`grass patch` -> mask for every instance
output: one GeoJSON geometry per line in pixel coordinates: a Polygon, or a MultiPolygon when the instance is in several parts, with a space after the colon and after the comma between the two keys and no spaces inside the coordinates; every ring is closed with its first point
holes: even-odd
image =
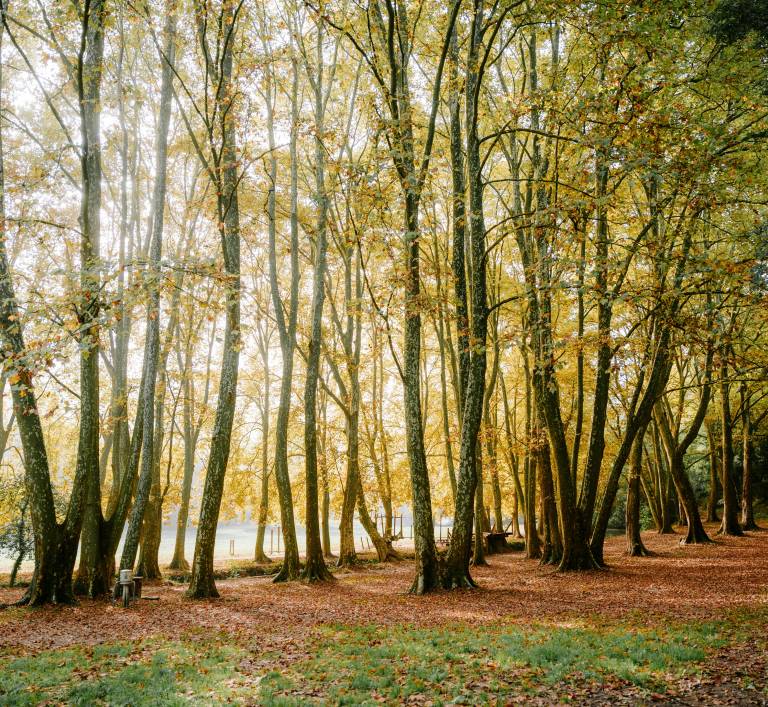
{"type": "Polygon", "coordinates": [[[237,668],[244,654],[242,649],[225,643],[225,637],[200,636],[178,641],[151,639],[135,643],[123,642],[48,651],[30,657],[12,658],[6,656],[0,663],[0,705],[37,705],[41,703],[80,705],[139,705],[144,704],[181,705],[224,702],[235,697],[240,686],[237,668]]]}
{"type": "Polygon", "coordinates": [[[591,685],[629,685],[640,691],[658,691],[682,674],[693,672],[709,650],[747,638],[765,622],[766,613],[742,611],[729,613],[723,621],[659,626],[636,614],[621,624],[606,625],[598,616],[572,624],[500,624],[477,627],[453,624],[440,628],[418,628],[411,626],[337,625],[320,627],[307,634],[298,633],[292,651],[266,651],[258,637],[194,631],[180,639],[152,638],[54,650],[23,657],[0,653],[0,706],[50,704],[87,705],[162,705],[244,703],[287,706],[316,702],[340,704],[402,703],[415,694],[435,704],[471,704],[514,701],[516,697],[535,692],[540,696],[563,695],[591,685]]]}
{"type": "Polygon", "coordinates": [[[444,629],[425,629],[403,626],[336,626],[320,629],[308,650],[312,657],[300,660],[281,672],[263,677],[258,700],[267,705],[299,705],[306,695],[316,695],[335,704],[373,704],[379,701],[400,702],[417,693],[437,703],[469,703],[502,701],[536,688],[574,681],[625,682],[646,689],[660,689],[668,676],[684,673],[705,657],[705,651],[725,643],[720,622],[655,629],[616,626],[604,629],[583,625],[568,627],[541,625],[533,627],[510,626],[482,627],[454,626],[444,629]]]}

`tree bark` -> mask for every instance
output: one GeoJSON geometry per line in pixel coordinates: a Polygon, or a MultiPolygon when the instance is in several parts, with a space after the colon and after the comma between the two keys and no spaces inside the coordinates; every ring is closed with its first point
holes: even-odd
{"type": "Polygon", "coordinates": [[[298,70],[294,56],[292,60],[292,82],[291,93],[292,117],[289,143],[290,165],[290,288],[287,323],[284,313],[278,281],[276,254],[276,196],[277,162],[275,155],[274,120],[274,103],[276,90],[273,79],[271,66],[267,74],[267,125],[270,151],[269,168],[270,188],[267,207],[269,220],[269,267],[272,302],[279,335],[282,357],[282,368],[279,404],[275,428],[275,477],[280,507],[281,525],[284,543],[284,554],[282,566],[274,581],[279,582],[299,579],[300,565],[296,536],[291,485],[288,467],[287,443],[297,322],[299,277],[298,262],[298,167],[297,144],[298,118],[298,70]]]}
{"type": "Polygon", "coordinates": [[[626,505],[626,526],[627,554],[631,556],[648,556],[650,553],[644,545],[641,537],[640,518],[640,488],[642,468],[643,444],[645,428],[636,435],[630,456],[630,467],[626,505]]]}
{"type": "Polygon", "coordinates": [[[719,452],[720,446],[716,434],[714,422],[707,424],[707,432],[710,480],[709,493],[708,495],[706,516],[707,522],[719,522],[720,519],[717,514],[717,505],[720,498],[720,465],[719,452]]]}
{"type": "Polygon", "coordinates": [[[742,382],[740,388],[742,427],[742,485],[741,508],[741,525],[743,530],[759,530],[754,518],[752,484],[752,450],[751,405],[750,396],[746,382],[742,382]]]}
{"type": "Polygon", "coordinates": [[[311,332],[308,346],[304,400],[305,486],[306,510],[306,556],[302,579],[309,582],[327,581],[333,578],[325,563],[320,534],[318,499],[317,416],[317,392],[321,349],[322,319],[325,295],[325,276],[326,266],[328,198],[325,187],[324,118],[325,102],[323,54],[323,19],[317,23],[316,52],[316,73],[312,82],[315,96],[315,178],[317,209],[313,291],[311,307],[311,332]]]}
{"type": "MultiPolygon", "coordinates": [[[[153,195],[153,226],[147,277],[149,300],[147,308],[146,341],[144,354],[143,385],[145,393],[142,402],[143,406],[141,468],[137,490],[130,516],[119,569],[133,569],[140,539],[143,530],[145,537],[143,544],[150,538],[152,524],[159,521],[151,516],[159,514],[159,461],[156,457],[155,438],[155,415],[161,410],[155,410],[155,401],[160,353],[160,292],[161,266],[167,172],[167,157],[168,137],[172,107],[173,68],[175,48],[175,14],[169,10],[166,20],[164,49],[161,58],[161,89],[155,161],[155,181],[153,195]],[[157,507],[150,510],[149,528],[143,526],[156,475],[157,483],[155,503],[157,507]]],[[[159,574],[159,568],[148,562],[148,578],[159,574]]],[[[158,426],[163,423],[158,419],[158,426]]]]}
{"type": "MultiPolygon", "coordinates": [[[[459,344],[463,380],[463,366],[466,366],[466,386],[463,390],[460,451],[454,524],[448,553],[445,559],[443,585],[448,588],[477,586],[469,572],[470,548],[474,502],[475,530],[474,564],[484,564],[482,519],[484,515],[482,495],[481,452],[478,440],[486,391],[485,378],[487,363],[486,345],[488,324],[486,257],[486,234],[483,210],[483,179],[478,124],[480,88],[483,78],[482,65],[479,58],[483,50],[484,18],[484,5],[482,0],[475,0],[473,9],[467,60],[465,101],[467,170],[469,191],[469,258],[468,269],[471,274],[471,348],[467,330],[467,340],[459,344]]],[[[454,251],[454,261],[458,266],[458,258],[454,251]]]]}
{"type": "Polygon", "coordinates": [[[720,534],[728,536],[739,536],[743,535],[738,519],[738,502],[736,494],[734,464],[733,436],[732,421],[730,406],[730,386],[728,380],[728,365],[726,357],[728,351],[722,350],[720,356],[720,405],[722,436],[721,481],[723,493],[723,513],[720,534]]]}
{"type": "MultiPolygon", "coordinates": [[[[231,434],[235,410],[241,336],[240,327],[240,231],[238,198],[239,166],[237,153],[234,99],[237,93],[232,84],[233,54],[236,20],[234,5],[223,3],[220,20],[221,65],[214,80],[220,136],[220,148],[210,144],[211,153],[219,155],[220,182],[217,186],[217,220],[219,224],[224,264],[226,296],[226,314],[223,351],[218,396],[203,494],[190,585],[186,595],[191,598],[218,597],[213,575],[213,559],[216,531],[230,447],[231,434]]],[[[208,51],[204,28],[199,34],[203,52],[208,51]]]]}
{"type": "Polygon", "coordinates": [[[78,574],[77,589],[93,597],[107,592],[111,577],[105,576],[104,565],[100,563],[102,514],[99,463],[99,358],[100,354],[99,329],[101,271],[100,254],[100,221],[102,172],[101,163],[100,119],[101,82],[104,46],[103,25],[106,9],[104,0],[92,0],[83,10],[83,40],[78,68],[78,81],[81,119],[83,192],[80,217],[81,237],[81,257],[80,300],[77,304],[80,345],[80,418],[75,485],[82,479],[85,489],[85,503],[82,520],[81,551],[83,574],[78,574]]]}
{"type": "MultiPolygon", "coordinates": [[[[200,432],[202,427],[203,417],[202,412],[196,421],[193,420],[195,389],[192,379],[193,341],[193,329],[187,333],[184,358],[182,363],[181,352],[177,350],[177,357],[179,361],[179,368],[182,373],[183,407],[184,467],[181,502],[178,513],[174,553],[169,568],[187,571],[189,566],[185,556],[185,542],[195,465],[195,456],[200,432]]],[[[202,404],[203,410],[207,405],[210,392],[212,353],[216,329],[215,325],[211,328],[206,363],[206,374],[202,404]]]]}
{"type": "Polygon", "coordinates": [[[261,405],[261,430],[262,434],[260,495],[258,515],[257,536],[254,553],[254,561],[258,563],[268,563],[270,559],[264,551],[264,542],[269,510],[269,483],[271,472],[269,465],[270,402],[271,385],[269,355],[269,345],[268,336],[264,330],[260,328],[259,333],[258,345],[261,355],[264,380],[263,397],[261,405]]]}

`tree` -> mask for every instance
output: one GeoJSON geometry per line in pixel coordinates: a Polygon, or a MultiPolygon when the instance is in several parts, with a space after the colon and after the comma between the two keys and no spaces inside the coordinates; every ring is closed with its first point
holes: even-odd
{"type": "Polygon", "coordinates": [[[335,66],[331,66],[327,87],[324,82],[326,78],[323,54],[324,25],[321,18],[317,23],[316,32],[315,73],[308,72],[309,80],[314,92],[315,142],[315,178],[317,211],[314,248],[315,254],[311,311],[311,332],[308,344],[306,380],[304,395],[305,424],[304,428],[306,492],[306,559],[302,577],[308,581],[326,581],[332,578],[324,559],[320,535],[318,502],[317,407],[317,394],[321,349],[323,306],[324,308],[327,246],[328,197],[325,184],[325,148],[323,141],[325,130],[325,110],[332,86],[335,66]]]}
{"type": "MultiPolygon", "coordinates": [[[[120,569],[134,569],[141,531],[144,524],[154,473],[158,468],[159,449],[155,449],[156,427],[162,425],[161,414],[155,415],[155,398],[160,358],[160,270],[163,247],[163,233],[166,189],[168,136],[172,109],[173,71],[175,56],[175,16],[172,4],[167,10],[164,33],[165,39],[160,58],[161,66],[161,90],[155,161],[155,182],[153,196],[153,226],[147,282],[149,297],[147,313],[144,371],[142,384],[144,391],[143,395],[141,469],[120,563],[120,569]]],[[[175,325],[171,319],[171,334],[175,325]]],[[[163,386],[167,382],[161,378],[163,386]]]]}
{"type": "Polygon", "coordinates": [[[233,61],[237,19],[242,6],[230,0],[223,0],[216,21],[216,51],[212,54],[207,33],[209,25],[208,6],[199,7],[197,15],[197,33],[204,62],[206,79],[210,84],[214,97],[211,113],[205,115],[208,129],[210,161],[200,154],[216,191],[217,222],[220,235],[224,265],[226,301],[226,317],[223,354],[216,411],[189,589],[187,593],[192,599],[218,596],[213,577],[213,559],[216,529],[229,453],[237,386],[239,355],[241,344],[240,319],[240,218],[238,202],[238,187],[240,180],[236,138],[235,90],[233,84],[233,61]]]}

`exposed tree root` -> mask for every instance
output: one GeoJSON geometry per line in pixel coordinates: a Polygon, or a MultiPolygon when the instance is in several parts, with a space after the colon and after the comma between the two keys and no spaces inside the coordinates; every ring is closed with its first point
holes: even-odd
{"type": "Polygon", "coordinates": [[[715,533],[719,536],[736,537],[743,537],[744,534],[741,527],[731,528],[726,528],[721,526],[717,533],[715,533]]]}
{"type": "Polygon", "coordinates": [[[571,550],[564,550],[563,555],[557,566],[557,572],[583,571],[598,570],[605,569],[605,564],[602,556],[602,552],[596,557],[593,550],[588,545],[579,551],[571,550]]]}
{"type": "Polygon", "coordinates": [[[421,570],[416,576],[409,590],[408,594],[421,595],[437,590],[441,588],[441,583],[439,580],[439,574],[436,568],[430,568],[430,571],[421,570]]]}
{"type": "Polygon", "coordinates": [[[627,555],[633,557],[649,557],[655,555],[651,551],[646,548],[642,541],[637,541],[632,543],[630,547],[628,548],[627,555]]]}
{"type": "Polygon", "coordinates": [[[680,544],[683,545],[709,544],[714,541],[707,535],[706,531],[702,529],[698,531],[689,528],[685,536],[680,540],[680,544]]]}
{"type": "Polygon", "coordinates": [[[352,568],[360,565],[360,561],[355,551],[350,553],[340,554],[336,562],[336,567],[340,569],[343,568],[352,568]]]}
{"type": "Polygon", "coordinates": [[[272,583],[278,583],[299,580],[301,575],[301,567],[299,563],[289,562],[284,561],[280,570],[275,576],[272,583]]]}
{"type": "Polygon", "coordinates": [[[554,547],[549,548],[544,548],[544,549],[541,555],[539,564],[542,566],[559,566],[562,559],[562,552],[554,547]]]}
{"type": "Polygon", "coordinates": [[[194,578],[185,596],[190,599],[206,599],[219,598],[219,594],[214,581],[212,577],[201,580],[195,581],[194,578]]]}
{"type": "Polygon", "coordinates": [[[442,582],[443,588],[448,590],[461,589],[475,589],[479,587],[468,572],[451,572],[443,575],[442,582]]]}
{"type": "Polygon", "coordinates": [[[334,577],[323,560],[316,559],[307,561],[301,574],[301,581],[309,583],[335,581],[334,577]]]}

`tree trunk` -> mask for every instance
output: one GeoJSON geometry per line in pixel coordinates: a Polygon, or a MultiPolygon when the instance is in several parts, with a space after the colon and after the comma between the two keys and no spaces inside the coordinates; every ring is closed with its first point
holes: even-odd
{"type": "Polygon", "coordinates": [[[339,529],[340,535],[340,548],[337,567],[351,566],[357,563],[354,533],[354,512],[357,501],[357,488],[359,484],[359,392],[356,396],[354,386],[351,391],[350,410],[346,422],[347,444],[347,463],[346,476],[339,529]]]}
{"type": "MultiPolygon", "coordinates": [[[[479,98],[483,75],[479,58],[483,48],[483,0],[476,0],[474,4],[467,60],[465,100],[467,169],[469,190],[469,249],[464,234],[463,243],[454,242],[454,276],[457,280],[457,296],[464,266],[464,252],[469,256],[468,269],[471,279],[471,349],[469,341],[469,329],[459,333],[460,379],[467,384],[461,387],[462,398],[461,438],[455,514],[451,542],[445,561],[443,584],[446,588],[476,586],[469,572],[470,547],[474,501],[475,535],[473,564],[485,564],[483,542],[482,452],[478,439],[486,393],[485,378],[487,363],[486,345],[488,324],[486,257],[486,235],[483,208],[483,179],[478,128],[479,98]]],[[[462,326],[461,316],[466,316],[466,305],[457,297],[458,314],[457,328],[462,326]]]]}
{"type": "Polygon", "coordinates": [[[104,0],[97,0],[90,4],[83,18],[84,52],[79,61],[79,91],[81,123],[83,192],[80,217],[81,237],[81,299],[77,306],[80,337],[80,422],[75,483],[82,478],[85,488],[85,504],[82,520],[81,551],[81,567],[84,571],[78,574],[77,591],[96,596],[107,592],[111,579],[98,570],[104,568],[100,561],[102,516],[99,465],[99,431],[100,427],[99,404],[99,325],[101,294],[100,233],[101,186],[100,94],[104,47],[103,24],[106,9],[104,0]]]}
{"type": "Polygon", "coordinates": [[[336,558],[332,551],[330,532],[330,493],[328,479],[327,469],[323,468],[321,475],[322,493],[321,522],[322,544],[324,557],[331,560],[336,558]]]}
{"type": "Polygon", "coordinates": [[[562,539],[559,529],[554,484],[552,473],[549,447],[545,438],[537,453],[541,496],[543,512],[542,517],[543,531],[543,544],[541,552],[541,564],[546,564],[558,566],[562,558],[563,550],[562,539]]]}
{"type": "MultiPolygon", "coordinates": [[[[486,454],[490,476],[490,481],[493,504],[494,525],[497,532],[504,532],[503,521],[501,491],[498,472],[497,439],[498,407],[498,400],[494,398],[499,378],[500,356],[500,345],[498,335],[498,308],[493,318],[493,348],[494,354],[492,370],[484,392],[483,420],[486,454]],[[493,414],[490,412],[493,406],[493,414]]],[[[507,540],[503,537],[495,543],[493,548],[488,547],[489,553],[506,550],[507,540]]]]}
{"type": "Polygon", "coordinates": [[[477,481],[474,504],[474,529],[471,560],[471,564],[475,566],[488,566],[486,558],[487,549],[485,534],[488,531],[485,522],[483,465],[482,446],[478,442],[476,453],[475,461],[477,481]]]}
{"type": "MultiPolygon", "coordinates": [[[[160,307],[161,265],[167,169],[167,146],[172,104],[173,67],[175,47],[175,16],[171,10],[166,17],[165,44],[161,61],[161,91],[155,161],[155,180],[153,196],[153,223],[147,278],[149,301],[147,308],[146,339],[144,357],[143,406],[141,468],[136,495],[132,509],[120,564],[121,569],[133,569],[135,563],[140,537],[143,532],[144,542],[149,541],[151,549],[154,542],[159,547],[159,526],[154,539],[152,526],[159,523],[159,461],[155,444],[155,400],[160,353],[160,307]],[[149,509],[149,527],[143,527],[151,495],[155,504],[149,509]]],[[[156,556],[152,562],[152,550],[143,553],[149,578],[160,574],[156,556]]],[[[158,419],[158,426],[163,423],[158,419]]]]}
{"type": "Polygon", "coordinates": [[[519,519],[520,508],[525,509],[525,501],[519,476],[519,457],[514,450],[514,439],[512,433],[512,424],[510,420],[510,411],[505,382],[503,374],[500,374],[500,380],[504,413],[505,433],[508,459],[510,468],[513,476],[514,486],[512,528],[513,538],[523,538],[520,528],[519,519]]]}
{"type": "Polygon", "coordinates": [[[717,514],[717,505],[720,498],[720,466],[719,451],[720,447],[714,427],[713,423],[708,423],[707,428],[707,432],[710,479],[709,491],[707,503],[707,522],[719,522],[720,519],[717,514]]]}
{"type": "Polygon", "coordinates": [[[672,519],[673,515],[671,505],[676,498],[676,494],[673,479],[664,460],[661,436],[656,421],[652,419],[652,430],[653,448],[657,478],[658,500],[659,508],[657,530],[658,534],[674,534],[672,519]]]}
{"type": "Polygon", "coordinates": [[[371,517],[367,507],[363,485],[360,478],[357,485],[357,507],[361,523],[373,543],[377,553],[378,562],[385,562],[400,559],[399,554],[393,549],[391,540],[384,537],[379,532],[375,522],[371,517]]]}
{"type": "Polygon", "coordinates": [[[733,433],[730,406],[730,387],[728,381],[728,366],[726,358],[727,351],[722,351],[720,367],[720,404],[722,435],[721,482],[723,493],[723,514],[720,534],[728,536],[739,536],[743,535],[738,519],[738,500],[736,494],[734,466],[733,433]]]}
{"type": "MultiPolygon", "coordinates": [[[[194,448],[191,442],[191,429],[188,429],[187,412],[185,409],[184,414],[184,438],[185,442],[184,453],[184,470],[181,501],[178,513],[174,552],[169,568],[184,571],[189,570],[189,564],[185,556],[185,542],[194,469],[194,448]]],[[[186,399],[183,404],[187,405],[186,399]]]]}
{"type": "MultiPolygon", "coordinates": [[[[193,351],[192,344],[192,336],[191,331],[186,344],[186,349],[182,370],[182,382],[184,395],[183,408],[184,470],[181,501],[178,514],[174,553],[169,568],[186,571],[190,568],[185,556],[185,544],[191,494],[195,465],[195,456],[202,420],[202,415],[196,426],[193,420],[194,385],[191,379],[193,351]]],[[[213,327],[209,343],[203,406],[207,405],[210,383],[212,348],[215,337],[215,327],[213,327]]],[[[177,353],[180,363],[181,354],[177,353]]]]}
{"type": "Polygon", "coordinates": [[[642,467],[643,443],[645,432],[645,427],[637,435],[634,440],[630,457],[630,466],[626,504],[626,526],[627,554],[631,556],[648,556],[650,553],[644,545],[641,537],[640,518],[640,503],[641,497],[640,490],[642,467]]]}
{"type": "Polygon", "coordinates": [[[410,190],[406,193],[405,238],[406,268],[403,387],[404,397],[406,445],[411,480],[416,576],[411,587],[411,593],[422,594],[437,588],[439,584],[439,568],[434,536],[430,484],[425,451],[420,393],[421,323],[420,247],[419,242],[418,202],[414,193],[410,190]]]}
{"type": "Polygon", "coordinates": [[[694,491],[684,467],[684,455],[697,436],[705,417],[711,394],[711,372],[713,356],[713,348],[708,346],[703,387],[699,403],[690,427],[682,440],[678,442],[677,431],[673,430],[671,421],[664,399],[660,399],[656,407],[656,415],[657,427],[663,440],[670,472],[687,524],[687,533],[681,544],[693,544],[710,542],[702,523],[694,491]]]}
{"type": "Polygon", "coordinates": [[[525,496],[524,515],[524,521],[526,556],[529,559],[540,559],[542,555],[539,536],[536,527],[536,495],[537,457],[530,452],[533,437],[532,422],[534,413],[532,400],[533,394],[531,378],[527,357],[524,355],[526,382],[526,441],[527,449],[524,470],[525,496]]]}
{"type": "MultiPolygon", "coordinates": [[[[159,551],[162,533],[164,492],[161,487],[161,470],[165,433],[165,403],[168,386],[168,359],[178,328],[180,296],[183,272],[179,272],[175,278],[169,318],[159,355],[157,379],[158,379],[155,405],[152,482],[144,522],[138,568],[139,574],[146,580],[156,580],[162,577],[159,564],[159,551]]],[[[175,402],[170,422],[170,437],[168,463],[169,470],[172,463],[172,445],[177,407],[175,402]]],[[[161,120],[160,127],[165,127],[161,120]]]]}
{"type": "Polygon", "coordinates": [[[332,576],[325,563],[320,534],[318,499],[317,411],[317,396],[322,330],[322,319],[325,295],[325,273],[326,267],[328,198],[325,190],[324,103],[322,30],[323,24],[321,19],[317,26],[316,61],[316,75],[313,82],[315,97],[315,172],[317,211],[313,292],[311,308],[311,333],[308,345],[304,399],[304,415],[306,526],[306,558],[302,578],[308,582],[332,580],[332,576]]]}
{"type": "Polygon", "coordinates": [[[275,433],[275,477],[278,493],[284,548],[284,555],[281,569],[274,581],[279,582],[299,579],[300,565],[294,518],[293,501],[288,464],[288,426],[289,420],[298,305],[299,272],[298,267],[298,163],[297,146],[298,116],[298,70],[294,56],[292,60],[291,113],[291,127],[289,143],[290,163],[290,298],[286,323],[278,281],[276,254],[276,195],[277,161],[275,156],[274,119],[274,98],[276,91],[271,70],[267,72],[267,125],[270,151],[269,176],[271,182],[267,207],[269,219],[269,265],[271,296],[279,334],[282,356],[282,370],[280,394],[275,433]]]}
{"type": "MultiPolygon", "coordinates": [[[[217,217],[220,231],[226,280],[226,313],[223,352],[217,403],[213,427],[190,583],[187,595],[191,598],[218,597],[213,575],[213,558],[216,532],[228,458],[235,410],[241,336],[240,327],[240,233],[238,197],[239,167],[236,141],[234,99],[238,92],[232,87],[233,45],[235,34],[235,22],[234,7],[225,3],[221,11],[220,23],[222,47],[221,54],[221,66],[214,81],[220,86],[216,90],[221,138],[220,180],[217,186],[217,217]]],[[[208,51],[203,31],[201,38],[203,51],[208,51]]],[[[216,154],[216,148],[212,143],[211,152],[216,154]]]]}
{"type": "Polygon", "coordinates": [[[687,527],[686,537],[681,540],[681,544],[698,544],[711,542],[702,524],[695,493],[688,476],[684,469],[684,459],[682,455],[676,453],[669,462],[670,470],[684,514],[687,527]]]}
{"type": "Polygon", "coordinates": [[[571,457],[571,465],[572,483],[575,489],[577,482],[577,475],[583,427],[584,409],[584,354],[583,349],[585,316],[584,297],[586,258],[586,246],[587,236],[586,231],[587,221],[585,217],[578,222],[583,227],[576,227],[580,240],[580,252],[578,268],[577,290],[577,333],[579,344],[577,356],[577,376],[576,417],[574,435],[571,457]]]}
{"type": "Polygon", "coordinates": [[[742,382],[740,389],[742,416],[742,467],[743,471],[742,482],[741,513],[741,525],[744,530],[759,530],[754,518],[752,484],[752,437],[750,407],[750,397],[746,383],[742,382]]]}
{"type": "Polygon", "coordinates": [[[15,587],[18,571],[25,556],[25,552],[21,551],[16,558],[12,567],[11,572],[9,578],[9,588],[15,587]]]}

